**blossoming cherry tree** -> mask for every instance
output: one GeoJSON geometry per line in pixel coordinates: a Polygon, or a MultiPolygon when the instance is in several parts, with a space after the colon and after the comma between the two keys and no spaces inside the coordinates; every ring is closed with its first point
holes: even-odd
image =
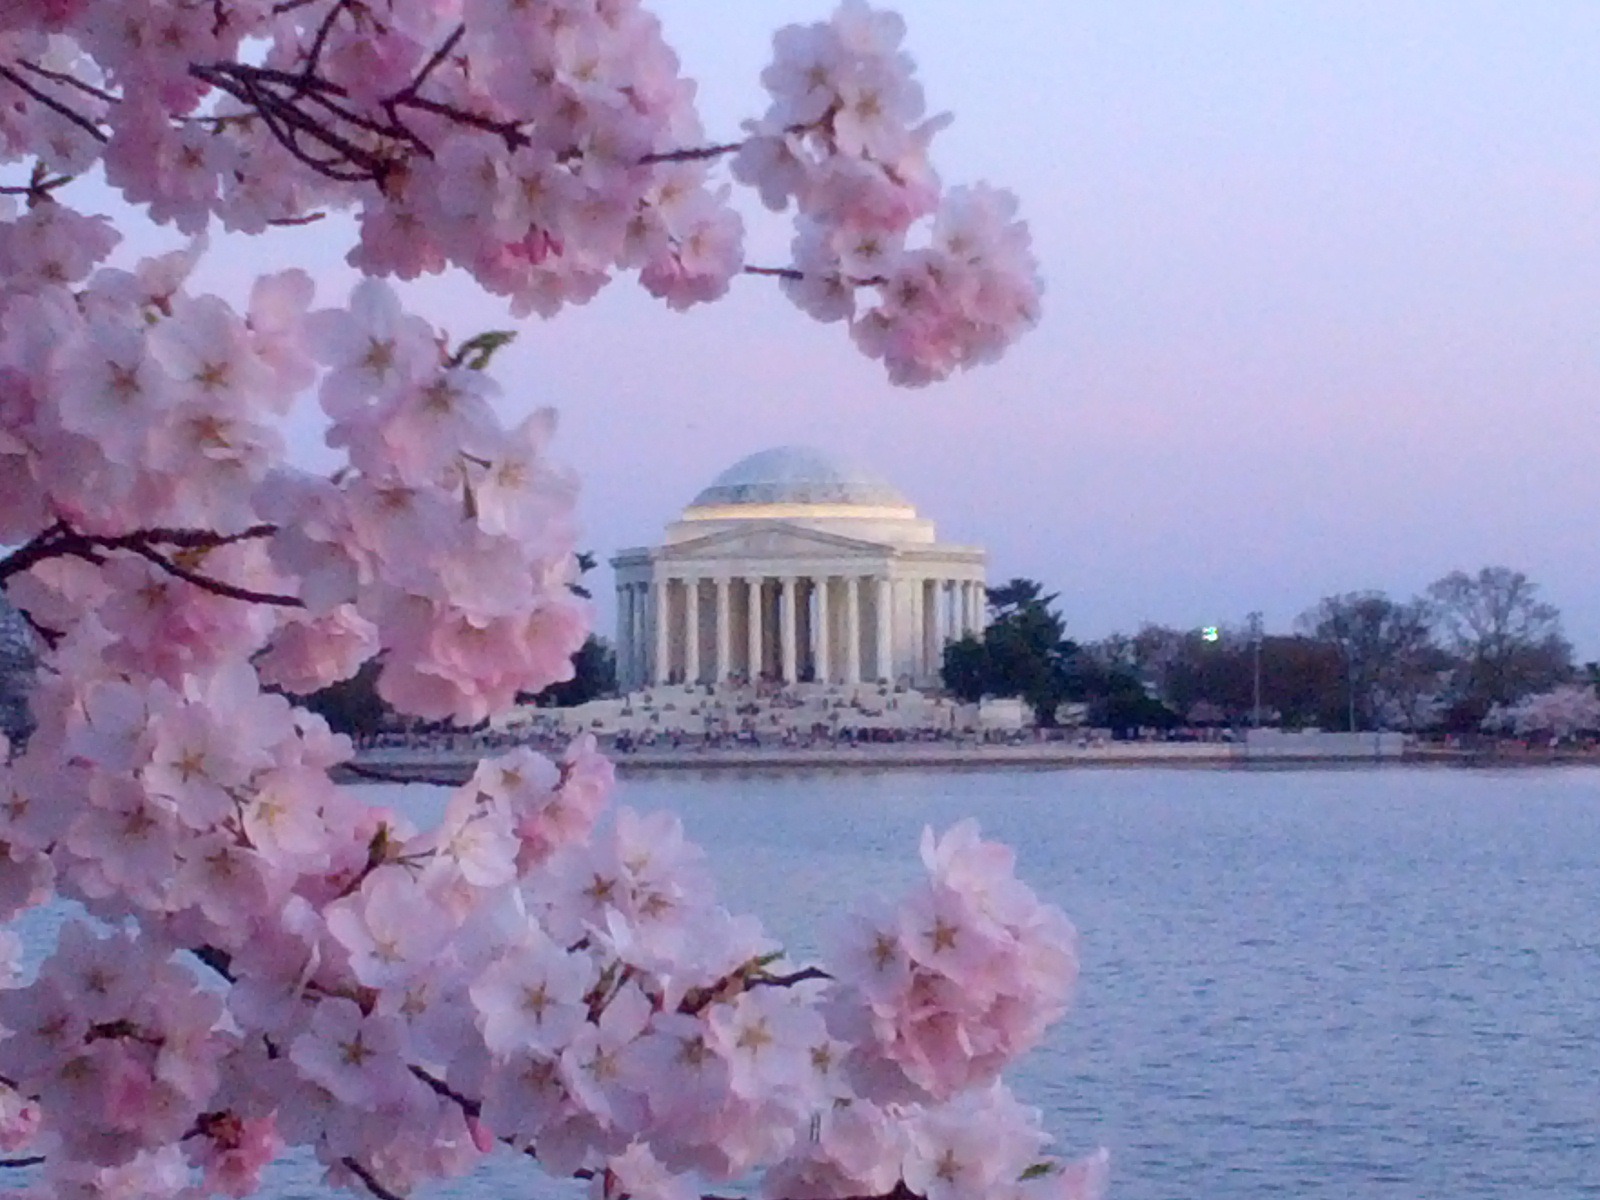
{"type": "Polygon", "coordinates": [[[1036,318],[1038,289],[1026,232],[1005,192],[941,186],[928,153],[943,120],[927,116],[895,16],[849,0],[827,21],[780,31],[763,78],[772,102],[737,142],[711,143],[659,23],[635,0],[8,0],[0,13],[0,329],[0,578],[44,648],[30,739],[0,758],[0,920],[64,898],[79,906],[37,968],[22,970],[14,935],[0,959],[0,1165],[30,1195],[88,1200],[251,1195],[280,1154],[314,1155],[331,1185],[387,1199],[496,1157],[588,1183],[600,1200],[680,1200],[720,1181],[755,1177],[773,1199],[1072,1200],[1098,1191],[1105,1159],[1056,1162],[1038,1120],[999,1079],[1065,1009],[1076,971],[1071,927],[1014,877],[1012,856],[965,824],[922,843],[925,878],[909,895],[853,917],[824,967],[788,964],[754,919],[726,912],[675,818],[620,812],[601,825],[612,769],[585,739],[555,761],[522,748],[481,763],[432,828],[418,828],[335,776],[353,750],[295,700],[377,661],[381,695],[405,714],[473,725],[569,674],[588,616],[573,592],[575,480],[550,460],[550,414],[501,415],[486,336],[451,345],[383,283],[458,268],[520,315],[552,316],[625,272],[676,309],[721,298],[738,274],[770,276],[811,316],[836,322],[899,383],[921,384],[994,357],[1036,318]],[[311,277],[292,268],[257,280],[242,308],[187,283],[210,231],[279,237],[334,210],[354,221],[348,260],[366,276],[344,304],[317,300],[311,277]],[[103,179],[134,212],[195,237],[187,250],[124,263],[116,221],[71,206],[84,177],[103,179]],[[769,267],[745,262],[734,183],[795,220],[792,262],[769,267]],[[340,468],[316,475],[286,456],[284,418],[314,394],[340,468]]]}

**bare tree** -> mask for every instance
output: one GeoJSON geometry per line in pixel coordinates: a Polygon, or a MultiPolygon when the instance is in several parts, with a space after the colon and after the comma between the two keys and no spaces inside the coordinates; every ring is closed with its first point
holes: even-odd
{"type": "Polygon", "coordinates": [[[1429,607],[1422,601],[1396,602],[1378,590],[1330,595],[1298,618],[1297,625],[1310,638],[1336,647],[1344,664],[1346,721],[1350,729],[1396,723],[1413,726],[1420,721],[1423,697],[1435,688],[1441,664],[1433,642],[1429,607]]]}
{"type": "Polygon", "coordinates": [[[1538,598],[1538,588],[1521,572],[1504,567],[1484,567],[1474,576],[1458,570],[1435,582],[1426,592],[1441,643],[1461,660],[1456,689],[1460,705],[1476,712],[1476,721],[1494,704],[1505,704],[1565,680],[1572,673],[1572,647],[1563,635],[1559,610],[1538,598]]]}

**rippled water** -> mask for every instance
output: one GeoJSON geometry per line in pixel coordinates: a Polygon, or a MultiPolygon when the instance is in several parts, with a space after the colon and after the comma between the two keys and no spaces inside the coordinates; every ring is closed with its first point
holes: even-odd
{"type": "MultiPolygon", "coordinates": [[[[660,776],[627,782],[621,801],[642,809],[674,807],[713,859],[730,903],[760,911],[772,930],[802,950],[849,897],[903,882],[915,873],[919,829],[976,814],[989,834],[1017,845],[1023,876],[1069,912],[1081,930],[1084,973],[1076,1011],[1014,1078],[1020,1093],[1046,1110],[1066,1149],[1110,1145],[1115,1159],[1113,1200],[1579,1200],[1600,1197],[1600,772],[1580,769],[1501,772],[1394,768],[1332,771],[1098,771],[660,776]]],[[[509,1167],[438,1187],[428,1194],[482,1200],[535,1194],[509,1167]]],[[[307,1170],[288,1167],[276,1177],[284,1199],[316,1193],[307,1170]]]]}

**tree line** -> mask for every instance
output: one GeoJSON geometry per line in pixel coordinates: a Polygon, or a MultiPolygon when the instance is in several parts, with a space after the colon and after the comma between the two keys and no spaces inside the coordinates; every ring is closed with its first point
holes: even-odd
{"type": "Polygon", "coordinates": [[[1335,729],[1477,730],[1493,711],[1565,683],[1595,681],[1596,664],[1577,669],[1557,611],[1523,572],[1493,565],[1472,573],[1453,571],[1408,600],[1370,589],[1326,596],[1300,614],[1289,633],[1266,633],[1257,619],[1201,630],[1147,624],[1136,632],[1081,643],[1068,636],[1057,596],[1036,580],[1017,578],[988,590],[989,623],[983,633],[949,644],[942,664],[945,687],[963,699],[1018,696],[1031,706],[1042,724],[1054,724],[1064,704],[1085,704],[1088,724],[1111,728],[1268,724],[1335,729]]]}

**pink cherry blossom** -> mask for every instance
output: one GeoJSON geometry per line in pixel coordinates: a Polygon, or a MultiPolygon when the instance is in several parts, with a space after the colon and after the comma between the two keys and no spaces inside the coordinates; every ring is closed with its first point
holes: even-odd
{"type": "Polygon", "coordinates": [[[466,1171],[507,1143],[527,1169],[585,1176],[598,1200],[688,1200],[713,1180],[765,1175],[766,1195],[1081,1200],[1101,1186],[1104,1158],[1055,1168],[1033,1119],[995,1081],[1065,1008],[1076,968],[1070,925],[1014,878],[1012,858],[965,826],[923,842],[924,882],[850,922],[829,971],[792,968],[756,918],[719,905],[704,857],[671,814],[604,813],[616,779],[591,737],[546,757],[522,746],[484,761],[422,829],[335,777],[355,748],[295,699],[367,668],[400,713],[475,726],[569,675],[592,618],[578,585],[578,484],[559,460],[551,410],[519,411],[489,372],[489,343],[430,325],[383,278],[462,272],[518,315],[553,316],[627,274],[675,309],[722,298],[738,274],[773,275],[810,316],[837,323],[898,382],[924,383],[991,359],[1037,319],[1039,288],[1026,227],[1004,191],[944,187],[932,160],[943,117],[929,117],[898,16],[849,0],[831,18],[778,32],[762,79],[770,100],[732,144],[707,132],[663,24],[635,0],[231,0],[22,0],[0,7],[0,159],[13,169],[0,197],[0,534],[5,595],[38,630],[41,657],[26,748],[0,743],[0,918],[67,900],[87,915],[64,925],[31,979],[0,930],[0,1149],[46,1156],[36,1193],[75,1200],[255,1195],[280,1151],[314,1158],[332,1187],[397,1196],[466,1171]],[[202,261],[232,254],[221,233],[292,233],[321,220],[361,278],[349,296],[317,299],[310,275],[293,267],[253,281],[246,302],[196,289],[202,261]],[[790,263],[747,264],[736,185],[796,222],[790,263]],[[178,248],[140,260],[119,253],[120,224],[142,217],[188,236],[178,248]],[[311,394],[331,465],[313,473],[290,454],[311,394]],[[125,202],[116,222],[81,210],[97,177],[125,202]]]}

